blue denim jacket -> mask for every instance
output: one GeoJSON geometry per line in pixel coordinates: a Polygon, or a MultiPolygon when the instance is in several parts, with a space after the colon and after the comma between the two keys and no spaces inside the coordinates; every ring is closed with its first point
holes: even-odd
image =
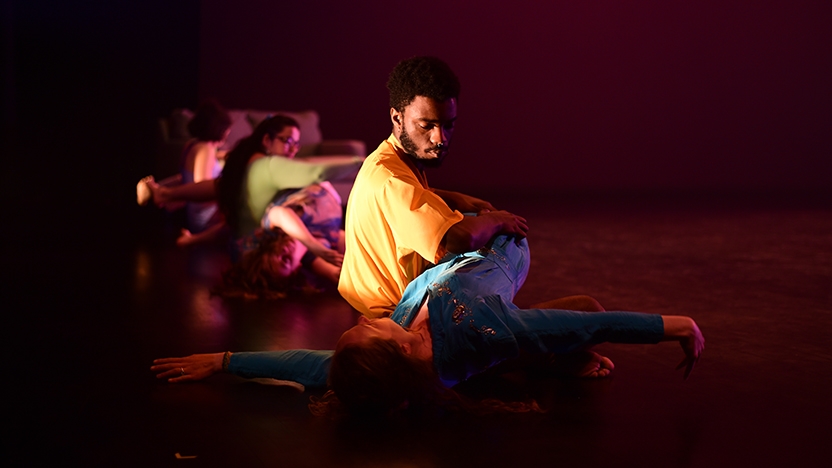
{"type": "MultiPolygon", "coordinates": [[[[519,309],[511,302],[527,277],[529,265],[529,249],[525,239],[519,241],[499,235],[488,248],[455,256],[427,270],[409,285],[391,319],[407,328],[427,299],[433,347],[434,365],[440,378],[446,386],[452,386],[505,360],[517,357],[521,350],[531,353],[568,353],[603,342],[636,343],[657,343],[664,334],[662,316],[630,312],[581,312],[551,309],[519,309]]],[[[267,377],[296,381],[308,386],[324,386],[332,351],[291,350],[260,353],[236,353],[231,356],[229,372],[246,377],[267,377]]]]}

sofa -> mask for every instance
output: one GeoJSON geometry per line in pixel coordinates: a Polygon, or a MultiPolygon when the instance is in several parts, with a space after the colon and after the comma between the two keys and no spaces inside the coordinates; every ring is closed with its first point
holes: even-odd
{"type": "MultiPolygon", "coordinates": [[[[282,114],[292,117],[299,122],[300,130],[300,145],[297,160],[324,161],[347,156],[367,156],[365,142],[357,140],[325,140],[319,126],[319,115],[314,109],[297,112],[253,110],[249,109],[243,110],[235,109],[228,111],[232,121],[229,136],[221,150],[231,150],[239,140],[251,134],[254,128],[263,120],[271,115],[282,114]]],[[[174,109],[170,115],[159,119],[159,136],[157,156],[154,171],[157,180],[179,173],[181,153],[185,144],[191,137],[187,129],[188,123],[193,116],[193,111],[188,109],[174,109]]],[[[341,196],[342,203],[346,204],[348,195],[354,181],[354,175],[340,180],[330,181],[341,196]]]]}

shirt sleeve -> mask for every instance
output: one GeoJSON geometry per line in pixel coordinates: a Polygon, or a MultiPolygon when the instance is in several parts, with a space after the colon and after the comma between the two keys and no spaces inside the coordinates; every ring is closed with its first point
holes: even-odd
{"type": "Polygon", "coordinates": [[[398,177],[391,177],[386,183],[378,201],[382,211],[389,224],[393,236],[397,245],[414,251],[430,263],[437,263],[446,253],[440,244],[445,234],[450,227],[463,219],[462,213],[451,209],[439,196],[415,183],[398,177]]]}
{"type": "Polygon", "coordinates": [[[282,351],[250,352],[239,352],[231,354],[228,367],[229,373],[246,378],[257,378],[264,377],[297,382],[308,387],[326,387],[331,358],[334,352],[329,350],[284,350],[282,351]]]}
{"type": "MultiPolygon", "coordinates": [[[[500,317],[512,332],[520,348],[533,352],[569,353],[605,342],[637,344],[654,344],[662,340],[664,333],[664,325],[661,315],[644,313],[616,311],[598,312],[586,312],[550,309],[510,309],[503,304],[502,311],[510,311],[500,317]]],[[[496,304],[501,299],[496,297],[484,298],[486,303],[491,302],[492,309],[499,310],[496,304]]]]}
{"type": "Polygon", "coordinates": [[[272,185],[276,187],[289,188],[304,187],[311,184],[328,180],[337,180],[355,174],[362,165],[364,158],[360,157],[338,158],[337,160],[317,163],[275,157],[269,159],[269,171],[272,181],[272,185]]]}

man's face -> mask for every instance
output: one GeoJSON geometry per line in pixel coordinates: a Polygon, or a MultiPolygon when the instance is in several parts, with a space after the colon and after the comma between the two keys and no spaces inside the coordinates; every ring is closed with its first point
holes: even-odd
{"type": "Polygon", "coordinates": [[[401,113],[391,108],[391,116],[400,141],[407,154],[416,159],[418,163],[426,167],[439,167],[447,155],[457,115],[457,103],[455,97],[441,102],[422,96],[417,96],[401,113]]]}

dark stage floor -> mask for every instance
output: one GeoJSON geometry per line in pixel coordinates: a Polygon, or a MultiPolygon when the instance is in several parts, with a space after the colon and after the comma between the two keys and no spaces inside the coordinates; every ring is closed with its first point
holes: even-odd
{"type": "Polygon", "coordinates": [[[502,200],[502,206],[529,218],[533,261],[530,276],[517,301],[519,305],[577,293],[593,295],[609,309],[692,315],[707,339],[705,354],[688,382],[674,368],[683,355],[675,343],[646,346],[604,345],[598,348],[617,364],[612,377],[599,381],[515,379],[511,392],[535,397],[550,410],[546,415],[458,416],[427,424],[368,426],[337,424],[311,415],[306,407],[310,394],[291,387],[256,383],[225,375],[194,384],[172,385],[157,382],[148,370],[152,358],[203,352],[329,347],[358,317],[336,294],[250,304],[228,303],[208,295],[225,261],[221,252],[181,251],[172,246],[172,230],[163,215],[141,210],[117,232],[88,232],[75,226],[76,246],[64,243],[58,234],[34,255],[9,248],[3,289],[11,344],[5,355],[8,417],[4,417],[4,457],[16,466],[352,466],[443,467],[474,466],[669,466],[694,467],[826,465],[832,415],[829,335],[832,330],[832,204],[813,198],[570,198],[561,196],[539,202],[502,200]]]}

